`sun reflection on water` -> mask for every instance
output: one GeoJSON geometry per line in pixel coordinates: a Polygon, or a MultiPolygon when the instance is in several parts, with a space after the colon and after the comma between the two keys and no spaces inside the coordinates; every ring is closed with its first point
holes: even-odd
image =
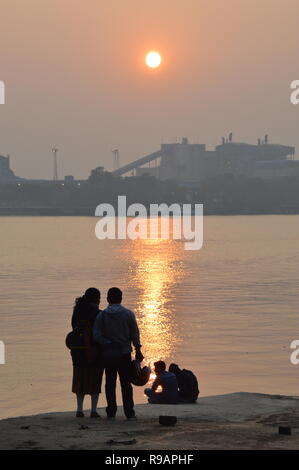
{"type": "MultiPolygon", "coordinates": [[[[145,363],[152,367],[154,362],[158,360],[166,360],[171,358],[177,346],[181,342],[180,334],[175,317],[175,288],[184,275],[184,250],[182,244],[173,240],[155,239],[132,240],[127,249],[131,260],[129,271],[128,285],[136,294],[135,312],[138,320],[145,359],[145,363]]],[[[153,374],[150,382],[154,380],[153,374]]]]}

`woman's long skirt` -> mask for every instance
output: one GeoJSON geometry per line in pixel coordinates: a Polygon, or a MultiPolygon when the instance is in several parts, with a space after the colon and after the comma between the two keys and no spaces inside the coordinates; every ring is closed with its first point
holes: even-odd
{"type": "Polygon", "coordinates": [[[86,395],[87,394],[92,395],[101,393],[101,389],[103,372],[103,367],[96,365],[87,366],[73,366],[73,373],[72,392],[76,394],[86,395]]]}

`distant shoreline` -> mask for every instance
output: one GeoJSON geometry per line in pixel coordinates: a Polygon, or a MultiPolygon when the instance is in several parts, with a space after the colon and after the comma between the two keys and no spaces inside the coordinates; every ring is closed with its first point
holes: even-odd
{"type": "MultiPolygon", "coordinates": [[[[38,209],[16,210],[4,210],[0,209],[0,217],[97,217],[89,211],[70,211],[53,209],[43,210],[38,209]]],[[[247,216],[262,215],[299,215],[299,210],[295,211],[277,211],[269,212],[271,211],[263,212],[253,211],[249,212],[245,211],[204,211],[204,216],[241,216],[249,215],[247,216]]],[[[171,214],[169,217],[172,218],[171,214]]]]}
{"type": "MultiPolygon", "coordinates": [[[[25,217],[28,216],[32,217],[45,216],[86,217],[95,217],[94,210],[87,208],[72,209],[68,208],[44,208],[0,208],[0,217],[5,216],[21,216],[25,217]]],[[[253,211],[241,209],[224,209],[220,208],[214,209],[204,208],[204,215],[220,216],[257,215],[299,215],[299,207],[294,208],[283,208],[270,211],[253,211]]]]}

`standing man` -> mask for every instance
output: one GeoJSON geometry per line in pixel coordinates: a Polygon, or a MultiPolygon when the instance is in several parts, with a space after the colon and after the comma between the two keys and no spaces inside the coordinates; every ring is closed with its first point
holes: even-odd
{"type": "Polygon", "coordinates": [[[107,294],[108,307],[98,314],[94,327],[94,340],[101,345],[106,377],[106,383],[105,387],[107,403],[106,413],[108,418],[114,418],[117,412],[116,391],[116,382],[118,373],[120,379],[124,412],[128,420],[136,419],[134,410],[133,391],[131,383],[131,361],[132,343],[135,348],[135,353],[136,360],[142,362],[143,358],[141,350],[139,330],[134,313],[121,305],[122,299],[122,292],[119,288],[111,287],[107,294]]]}

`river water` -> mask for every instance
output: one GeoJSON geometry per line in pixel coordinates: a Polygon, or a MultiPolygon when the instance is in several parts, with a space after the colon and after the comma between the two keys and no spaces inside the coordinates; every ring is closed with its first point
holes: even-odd
{"type": "MultiPolygon", "coordinates": [[[[242,391],[298,395],[298,379],[299,367],[290,363],[290,342],[299,337],[298,313],[299,291],[299,217],[295,215],[272,215],[268,216],[208,216],[204,218],[204,245],[200,251],[186,251],[182,241],[166,240],[98,240],[95,236],[96,219],[85,217],[1,217],[1,268],[0,339],[5,343],[6,365],[0,365],[0,418],[44,412],[70,410],[74,409],[74,397],[71,392],[72,371],[69,351],[65,348],[64,339],[69,329],[74,299],[90,286],[98,287],[102,292],[101,308],[106,306],[105,294],[110,286],[119,286],[124,292],[124,304],[135,312],[140,326],[145,362],[150,364],[159,359],[176,363],[195,372],[198,377],[202,396],[242,391]]],[[[139,403],[145,402],[142,389],[135,387],[135,400],[139,403]]],[[[104,406],[104,394],[100,399],[100,406],[104,406]]]]}

